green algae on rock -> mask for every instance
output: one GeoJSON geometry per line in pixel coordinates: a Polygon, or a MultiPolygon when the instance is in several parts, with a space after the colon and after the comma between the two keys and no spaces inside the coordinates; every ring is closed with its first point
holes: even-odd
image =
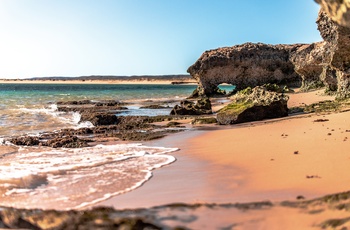
{"type": "Polygon", "coordinates": [[[240,123],[281,117],[288,116],[287,102],[289,98],[288,96],[274,92],[269,91],[264,87],[256,87],[253,89],[247,89],[240,92],[233,96],[233,102],[223,108],[219,111],[217,115],[217,119],[218,123],[223,125],[240,123]]]}

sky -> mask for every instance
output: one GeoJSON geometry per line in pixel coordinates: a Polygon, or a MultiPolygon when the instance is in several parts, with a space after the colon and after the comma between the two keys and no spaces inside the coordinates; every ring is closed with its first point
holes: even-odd
{"type": "Polygon", "coordinates": [[[0,78],[22,78],[56,76],[122,75],[126,76],[141,75],[185,74],[188,67],[194,63],[204,51],[226,46],[231,46],[248,42],[261,42],[271,44],[309,43],[321,40],[316,23],[319,6],[312,0],[163,0],[0,0],[0,78]]]}

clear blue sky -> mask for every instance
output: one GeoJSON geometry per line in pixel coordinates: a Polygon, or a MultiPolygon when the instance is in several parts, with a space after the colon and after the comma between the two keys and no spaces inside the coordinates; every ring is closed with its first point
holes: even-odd
{"type": "Polygon", "coordinates": [[[196,61],[204,51],[224,46],[231,46],[247,42],[260,42],[273,44],[284,43],[308,43],[321,40],[315,23],[319,7],[313,0],[154,0],[0,0],[0,78],[21,78],[51,76],[112,75],[147,75],[180,74],[186,73],[187,68],[196,61]]]}

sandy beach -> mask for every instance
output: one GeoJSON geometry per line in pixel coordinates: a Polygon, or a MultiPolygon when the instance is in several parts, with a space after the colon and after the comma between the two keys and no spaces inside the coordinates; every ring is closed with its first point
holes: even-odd
{"type": "MultiPolygon", "coordinates": [[[[242,203],[264,201],[279,202],[287,200],[292,201],[299,199],[311,199],[329,194],[342,192],[349,190],[348,183],[350,176],[347,172],[350,159],[350,112],[298,115],[285,118],[248,123],[244,125],[204,127],[193,131],[172,135],[160,140],[146,143],[147,144],[181,148],[174,154],[177,159],[175,163],[154,172],[153,178],[135,191],[112,198],[98,205],[111,206],[117,209],[149,207],[174,203],[242,203]]],[[[335,98],[322,95],[322,91],[315,91],[307,93],[296,93],[290,95],[289,107],[304,103],[306,104],[335,98]]],[[[264,220],[259,225],[263,222],[268,224],[272,217],[291,217],[283,219],[291,226],[296,226],[291,216],[302,215],[298,210],[292,210],[279,207],[260,214],[264,220]]],[[[299,226],[310,227],[312,221],[320,221],[328,216],[323,214],[305,217],[305,221],[299,226]]],[[[254,212],[234,214],[240,216],[244,215],[247,221],[255,216],[254,212]]]]}

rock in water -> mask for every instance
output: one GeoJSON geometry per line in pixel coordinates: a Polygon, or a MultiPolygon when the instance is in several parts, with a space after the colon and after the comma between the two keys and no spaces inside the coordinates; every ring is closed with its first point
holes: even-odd
{"type": "Polygon", "coordinates": [[[212,112],[211,103],[209,99],[210,98],[201,98],[195,103],[191,101],[187,100],[184,100],[180,102],[180,105],[175,105],[175,106],[170,113],[170,115],[194,115],[211,114],[212,112]]]}
{"type": "Polygon", "coordinates": [[[281,117],[288,116],[288,112],[287,103],[289,97],[283,94],[278,93],[270,91],[267,91],[265,87],[258,86],[253,89],[249,88],[238,93],[233,97],[233,102],[228,105],[220,110],[217,115],[217,119],[218,123],[224,125],[241,123],[281,117]]]}

